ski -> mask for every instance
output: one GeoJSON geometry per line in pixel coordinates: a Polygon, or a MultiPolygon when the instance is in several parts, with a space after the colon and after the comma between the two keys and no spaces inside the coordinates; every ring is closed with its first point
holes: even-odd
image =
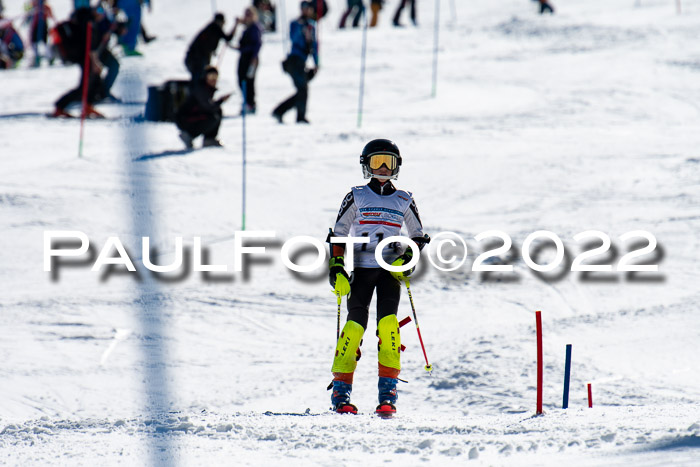
{"type": "Polygon", "coordinates": [[[358,411],[357,407],[353,404],[347,403],[342,403],[337,406],[333,409],[336,413],[343,414],[350,414],[357,415],[358,411]]]}
{"type": "Polygon", "coordinates": [[[293,416],[297,417],[310,416],[319,416],[323,414],[317,413],[312,413],[308,407],[305,412],[301,413],[302,412],[277,412],[267,411],[262,414],[268,416],[293,416]]]}

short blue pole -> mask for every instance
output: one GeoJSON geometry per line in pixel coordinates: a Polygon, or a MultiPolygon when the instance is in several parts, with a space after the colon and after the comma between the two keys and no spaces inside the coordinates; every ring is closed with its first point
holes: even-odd
{"type": "Polygon", "coordinates": [[[564,380],[563,403],[562,408],[567,410],[568,406],[569,394],[570,378],[571,360],[572,348],[572,344],[566,344],[566,351],[565,374],[564,380]]]}

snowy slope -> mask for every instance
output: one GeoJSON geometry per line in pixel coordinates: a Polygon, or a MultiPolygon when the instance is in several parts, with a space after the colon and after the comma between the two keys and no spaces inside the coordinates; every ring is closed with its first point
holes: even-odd
{"type": "MultiPolygon", "coordinates": [[[[142,236],[149,236],[163,264],[172,260],[176,236],[191,249],[194,236],[201,237],[212,264],[234,265],[233,233],[241,228],[242,128],[237,97],[227,102],[220,136],[227,147],[183,154],[174,124],[132,122],[143,106],[101,106],[111,120],[86,122],[84,158],[78,159],[79,122],[45,119],[55,100],[78,81],[77,67],[21,68],[0,74],[0,362],[0,463],[11,465],[266,465],[453,464],[482,465],[697,465],[700,435],[699,318],[700,144],[700,1],[684,1],[681,16],[671,0],[558,2],[557,16],[540,18],[532,1],[442,2],[437,97],[431,97],[434,2],[419,1],[419,28],[391,29],[390,17],[396,2],[389,2],[378,28],[369,32],[363,127],[357,127],[361,31],[335,29],[344,2],[337,0],[321,26],[321,71],[310,87],[309,126],[279,125],[268,114],[293,88],[280,68],[285,46],[279,33],[265,36],[258,79],[259,113],[247,119],[247,230],[275,230],[267,255],[251,265],[249,273],[151,275],[140,266],[142,236]],[[376,344],[368,329],[352,397],[363,414],[345,418],[327,412],[336,315],[324,268],[300,278],[291,274],[279,260],[280,243],[302,234],[323,240],[349,187],[363,183],[357,157],[364,143],[379,136],[396,140],[405,159],[397,186],[414,192],[427,233],[455,232],[467,241],[470,256],[459,270],[442,274],[425,261],[412,288],[433,374],[429,377],[412,323],[401,331],[405,346],[398,416],[393,420],[376,420],[376,344]],[[619,272],[590,276],[558,270],[538,278],[515,251],[513,274],[487,281],[470,267],[486,245],[473,236],[495,228],[508,234],[518,249],[530,233],[546,229],[559,235],[572,258],[583,250],[573,235],[594,229],[609,234],[620,258],[630,246],[618,238],[627,231],[644,230],[656,236],[661,254],[641,258],[659,263],[659,273],[630,276],[619,272]],[[43,271],[43,234],[49,230],[78,230],[88,235],[97,255],[109,236],[120,237],[140,271],[141,280],[120,270],[106,275],[90,271],[91,263],[61,268],[56,278],[43,271]],[[545,364],[544,417],[535,414],[535,309],[543,312],[545,364]],[[565,344],[574,344],[570,409],[561,410],[565,344]],[[586,383],[593,384],[594,409],[587,409],[586,383]]],[[[143,47],[144,58],[125,58],[114,92],[132,102],[145,102],[146,86],[188,76],[182,62],[189,39],[211,18],[210,2],[160,1],[144,22],[158,40],[143,47]]],[[[236,52],[229,50],[221,58],[221,92],[236,91],[236,52]]],[[[249,2],[232,1],[219,4],[229,19],[249,2]]],[[[71,1],[53,0],[57,17],[67,15],[71,1]]],[[[21,12],[20,1],[5,1],[7,17],[21,12]]],[[[399,318],[412,312],[404,294],[399,318]]],[[[297,14],[297,1],[286,1],[285,12],[297,14]]]]}

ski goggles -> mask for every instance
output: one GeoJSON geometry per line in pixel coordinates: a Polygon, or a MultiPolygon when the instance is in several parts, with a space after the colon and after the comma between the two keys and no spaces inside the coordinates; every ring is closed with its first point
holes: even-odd
{"type": "Polygon", "coordinates": [[[398,165],[398,158],[395,154],[381,153],[377,153],[375,154],[371,154],[368,159],[368,165],[370,169],[375,170],[381,168],[384,164],[390,170],[395,170],[398,165]]]}

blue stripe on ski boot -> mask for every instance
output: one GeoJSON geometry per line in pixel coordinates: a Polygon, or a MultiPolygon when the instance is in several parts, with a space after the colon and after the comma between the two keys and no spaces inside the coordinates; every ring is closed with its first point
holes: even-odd
{"type": "Polygon", "coordinates": [[[380,404],[384,402],[388,402],[392,405],[395,405],[398,397],[397,392],[396,386],[399,380],[395,378],[383,377],[379,377],[378,382],[378,400],[380,404]]]}

